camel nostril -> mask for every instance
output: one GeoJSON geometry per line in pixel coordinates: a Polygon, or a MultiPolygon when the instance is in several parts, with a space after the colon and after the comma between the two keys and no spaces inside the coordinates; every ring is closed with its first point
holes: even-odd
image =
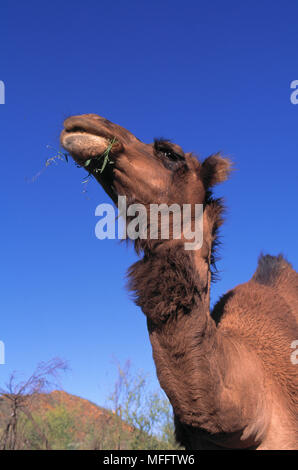
{"type": "Polygon", "coordinates": [[[75,133],[77,132],[82,133],[86,133],[86,130],[81,127],[77,126],[73,126],[75,127],[70,127],[65,131],[69,133],[70,132],[75,133]]]}

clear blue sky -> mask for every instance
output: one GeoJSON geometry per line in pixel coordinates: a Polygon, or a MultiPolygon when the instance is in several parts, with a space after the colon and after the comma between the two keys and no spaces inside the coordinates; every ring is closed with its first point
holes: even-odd
{"type": "Polygon", "coordinates": [[[216,194],[224,196],[228,207],[227,221],[222,230],[221,279],[213,288],[212,301],[229,289],[249,279],[254,272],[260,251],[276,254],[282,251],[298,269],[297,239],[298,107],[290,103],[290,83],[298,77],[298,6],[296,2],[240,1],[92,1],[10,2],[2,0],[0,23],[0,79],[6,84],[6,105],[0,105],[1,196],[1,255],[0,338],[6,344],[6,365],[0,365],[0,384],[14,368],[28,374],[37,363],[58,356],[69,360],[72,370],[62,382],[66,390],[103,404],[115,378],[114,356],[122,362],[130,358],[135,367],[149,373],[155,386],[155,372],[143,314],[131,301],[124,287],[126,269],[137,258],[131,248],[112,240],[100,241],[94,236],[95,206],[109,200],[97,183],[89,184],[88,198],[82,194],[83,171],[66,162],[49,168],[33,183],[26,182],[43,167],[46,159],[54,155],[47,145],[58,146],[63,119],[71,114],[97,113],[129,129],[147,143],[161,135],[172,139],[188,151],[193,151],[203,157],[220,149],[232,158],[237,169],[230,180],[216,189],[216,194]]]}

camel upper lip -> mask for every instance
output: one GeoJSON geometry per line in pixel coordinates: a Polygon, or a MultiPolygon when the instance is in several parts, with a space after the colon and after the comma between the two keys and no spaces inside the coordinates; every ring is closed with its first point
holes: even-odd
{"type": "Polygon", "coordinates": [[[97,130],[96,132],[92,131],[92,132],[87,128],[75,126],[67,128],[64,128],[61,135],[78,134],[85,134],[93,136],[97,136],[108,140],[111,139],[111,136],[110,136],[105,132],[97,130]]]}
{"type": "Polygon", "coordinates": [[[82,133],[86,133],[91,135],[95,135],[106,139],[110,139],[114,137],[111,134],[108,130],[104,129],[101,122],[95,122],[94,120],[81,116],[74,116],[69,118],[64,121],[64,133],[75,133],[77,132],[82,133]]]}

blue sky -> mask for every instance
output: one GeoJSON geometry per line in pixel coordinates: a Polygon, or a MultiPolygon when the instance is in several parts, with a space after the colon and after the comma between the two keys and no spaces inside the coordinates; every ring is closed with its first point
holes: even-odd
{"type": "Polygon", "coordinates": [[[68,360],[72,369],[62,381],[67,391],[103,404],[116,376],[115,357],[122,363],[129,358],[137,369],[143,369],[151,378],[153,388],[157,385],[144,314],[131,301],[124,287],[126,268],[137,259],[132,249],[115,240],[98,241],[95,236],[95,206],[110,201],[98,184],[90,183],[87,196],[82,193],[83,170],[62,162],[49,168],[33,183],[28,182],[54,153],[47,146],[59,147],[59,136],[64,118],[72,114],[97,113],[127,128],[147,143],[161,135],[172,139],[188,151],[193,151],[203,158],[220,149],[234,160],[236,169],[231,179],[216,189],[216,194],[226,198],[228,220],[222,229],[221,280],[213,286],[212,302],[229,289],[249,279],[255,270],[260,251],[276,254],[282,251],[298,269],[297,239],[298,107],[290,102],[290,83],[298,78],[297,23],[298,6],[293,2],[252,1],[248,3],[232,1],[97,1],[1,2],[0,35],[0,78],[6,85],[6,104],[0,106],[1,198],[1,255],[0,338],[6,345],[6,365],[0,365],[0,383],[6,380],[12,369],[29,374],[38,362],[58,356],[68,360]]]}

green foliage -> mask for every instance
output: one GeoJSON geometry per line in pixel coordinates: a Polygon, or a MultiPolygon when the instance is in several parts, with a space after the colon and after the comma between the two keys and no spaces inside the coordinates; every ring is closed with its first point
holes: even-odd
{"type": "MultiPolygon", "coordinates": [[[[142,372],[138,372],[133,375],[130,369],[130,364],[128,361],[122,369],[118,364],[118,379],[115,385],[114,391],[110,397],[110,401],[112,405],[115,416],[115,421],[118,417],[119,423],[123,422],[128,423],[131,427],[130,435],[126,435],[128,449],[135,449],[152,450],[157,449],[177,449],[178,447],[174,437],[174,430],[172,409],[168,400],[161,391],[155,392],[151,392],[148,388],[148,382],[146,377],[142,372]]],[[[119,428],[119,442],[124,432],[119,428]]]]}
{"type": "MultiPolygon", "coordinates": [[[[36,381],[39,383],[55,371],[59,364],[55,363],[46,368],[42,368],[43,376],[38,368],[26,384],[34,382],[33,392],[22,396],[22,405],[12,425],[15,425],[14,440],[14,449],[81,449],[114,450],[126,449],[163,450],[178,449],[174,436],[172,409],[168,400],[161,390],[157,391],[150,391],[148,379],[142,372],[132,372],[128,361],[123,368],[118,365],[118,377],[115,384],[114,389],[109,398],[109,409],[101,408],[87,400],[74,396],[62,391],[57,391],[50,393],[36,393],[36,381]]],[[[4,431],[10,421],[11,411],[10,401],[11,394],[7,393],[5,399],[0,400],[0,437],[6,435],[4,431]]],[[[3,448],[13,448],[9,444],[3,448]]]]}
{"type": "Polygon", "coordinates": [[[22,419],[23,434],[25,437],[25,447],[28,449],[45,449],[45,444],[43,436],[45,436],[51,449],[70,449],[77,448],[75,442],[75,421],[72,415],[63,405],[60,404],[42,414],[35,412],[32,416],[33,419],[28,419],[23,414],[22,419]]]}
{"type": "Polygon", "coordinates": [[[84,165],[85,168],[89,167],[92,162],[93,164],[92,172],[95,173],[102,173],[106,167],[107,163],[112,164],[113,164],[113,161],[111,161],[109,156],[113,146],[116,142],[116,138],[111,139],[113,140],[109,140],[109,143],[107,149],[100,155],[94,158],[87,160],[84,165]],[[102,158],[103,160],[102,165],[100,168],[99,163],[102,158]]]}
{"type": "MultiPolygon", "coordinates": [[[[112,150],[113,145],[118,142],[115,137],[112,139],[110,139],[107,147],[105,151],[101,154],[91,159],[86,160],[83,166],[88,172],[88,174],[81,183],[85,185],[83,192],[86,192],[86,185],[89,181],[92,176],[96,176],[104,171],[107,164],[113,164],[114,162],[110,159],[110,155],[112,150]]],[[[47,148],[55,150],[55,154],[51,157],[46,160],[44,168],[43,168],[29,181],[34,182],[41,175],[46,168],[53,164],[57,164],[58,160],[59,161],[69,162],[69,157],[67,153],[60,150],[56,150],[53,146],[47,145],[47,148]]],[[[82,165],[76,165],[79,167],[82,165]]]]}
{"type": "Polygon", "coordinates": [[[19,419],[20,429],[22,430],[23,440],[22,438],[23,444],[23,448],[28,449],[39,449],[37,450],[45,449],[45,443],[42,435],[40,431],[46,432],[46,424],[43,419],[41,415],[35,414],[31,415],[33,419],[29,419],[26,415],[22,414],[19,419]]]}
{"type": "Polygon", "coordinates": [[[86,186],[89,182],[92,177],[102,173],[104,170],[107,164],[113,164],[114,162],[110,159],[110,155],[113,145],[117,142],[115,137],[111,140],[109,140],[109,143],[107,149],[100,155],[91,159],[89,159],[85,162],[84,167],[88,172],[88,173],[87,177],[81,182],[85,185],[83,192],[86,192],[86,186]],[[101,165],[101,162],[102,158],[103,160],[101,165]]]}
{"type": "Polygon", "coordinates": [[[74,418],[72,414],[62,405],[58,405],[52,410],[47,411],[45,418],[46,424],[48,428],[47,435],[52,449],[69,449],[77,447],[74,443],[75,437],[75,429],[76,427],[74,418]]]}

